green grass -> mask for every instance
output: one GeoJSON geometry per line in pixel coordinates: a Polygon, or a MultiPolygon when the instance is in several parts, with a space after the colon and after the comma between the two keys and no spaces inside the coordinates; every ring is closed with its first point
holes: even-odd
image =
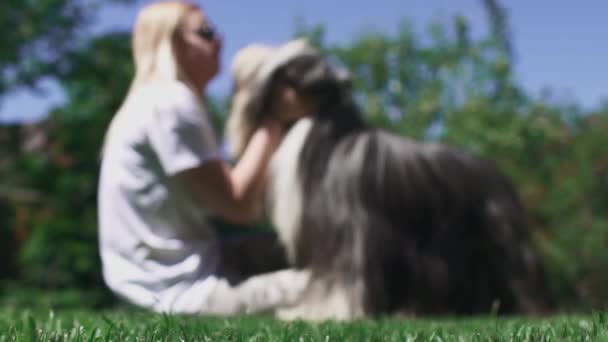
{"type": "Polygon", "coordinates": [[[301,322],[280,322],[269,317],[257,316],[232,318],[173,316],[155,314],[118,304],[110,298],[100,293],[64,290],[55,292],[24,289],[17,286],[0,287],[0,299],[0,342],[13,341],[326,341],[608,341],[608,316],[603,312],[587,315],[564,315],[543,319],[493,317],[418,319],[389,319],[367,320],[347,323],[331,322],[312,324],[301,322]]]}
{"type": "Polygon", "coordinates": [[[403,320],[390,319],[368,320],[349,323],[328,322],[317,324],[298,322],[283,323],[267,317],[242,317],[230,319],[199,317],[169,316],[149,313],[131,309],[104,310],[98,311],[69,309],[58,311],[39,309],[20,309],[12,307],[0,309],[0,342],[7,341],[363,341],[565,341],[608,341],[608,326],[603,313],[587,316],[563,316],[554,318],[533,320],[520,318],[501,318],[489,317],[462,319],[434,319],[403,320]]]}

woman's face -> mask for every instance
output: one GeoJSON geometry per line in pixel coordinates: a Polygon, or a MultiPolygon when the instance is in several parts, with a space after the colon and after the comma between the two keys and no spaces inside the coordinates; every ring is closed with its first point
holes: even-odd
{"type": "Polygon", "coordinates": [[[198,88],[203,90],[212,78],[216,76],[220,68],[220,55],[222,43],[220,37],[204,14],[198,10],[194,10],[189,12],[184,19],[181,26],[176,35],[175,48],[176,57],[183,70],[190,81],[198,88]]]}

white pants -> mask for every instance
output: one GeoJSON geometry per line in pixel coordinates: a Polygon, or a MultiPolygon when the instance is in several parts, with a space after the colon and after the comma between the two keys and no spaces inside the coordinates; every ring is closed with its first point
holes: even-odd
{"type": "Polygon", "coordinates": [[[158,311],[181,314],[198,314],[227,316],[231,315],[257,313],[273,313],[277,309],[292,305],[298,300],[308,285],[310,275],[308,271],[288,269],[254,276],[235,286],[231,286],[225,279],[212,276],[193,285],[186,289],[182,289],[177,296],[173,297],[171,301],[161,306],[158,311]]]}

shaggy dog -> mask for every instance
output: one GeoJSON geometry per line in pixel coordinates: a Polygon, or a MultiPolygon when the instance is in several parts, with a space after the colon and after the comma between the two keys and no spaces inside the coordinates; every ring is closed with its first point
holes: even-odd
{"type": "Polygon", "coordinates": [[[531,247],[530,236],[521,203],[510,181],[491,163],[468,153],[441,144],[421,143],[373,127],[366,123],[351,95],[347,74],[331,65],[305,41],[297,40],[277,48],[254,44],[240,51],[232,64],[235,83],[232,111],[227,130],[232,155],[238,158],[255,127],[274,112],[272,106],[278,84],[287,84],[300,93],[315,100],[317,107],[315,114],[298,120],[292,125],[272,160],[268,178],[268,208],[271,221],[285,247],[292,266],[312,270],[313,277],[305,294],[295,306],[281,309],[278,316],[287,319],[301,318],[310,320],[345,319],[392,314],[416,315],[496,313],[540,313],[546,308],[545,290],[542,269],[531,247]]]}

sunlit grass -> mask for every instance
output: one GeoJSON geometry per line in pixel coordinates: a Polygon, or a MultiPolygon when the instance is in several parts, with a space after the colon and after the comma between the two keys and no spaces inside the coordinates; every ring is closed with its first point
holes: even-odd
{"type": "Polygon", "coordinates": [[[0,310],[0,341],[488,341],[588,341],[608,340],[608,326],[603,312],[585,316],[561,316],[543,319],[507,318],[488,317],[439,319],[389,319],[367,320],[347,323],[331,322],[312,324],[301,322],[280,322],[268,317],[242,317],[227,319],[212,317],[193,317],[160,315],[127,308],[97,311],[84,309],[71,309],[59,310],[6,307],[0,310]]]}

